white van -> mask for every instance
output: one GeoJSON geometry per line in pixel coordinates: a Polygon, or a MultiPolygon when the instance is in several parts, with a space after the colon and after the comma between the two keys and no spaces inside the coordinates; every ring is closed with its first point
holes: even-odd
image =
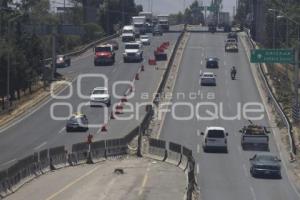
{"type": "Polygon", "coordinates": [[[126,26],[123,27],[123,28],[121,37],[123,42],[128,42],[135,41],[135,30],[134,26],[130,25],[126,26]]]}
{"type": "Polygon", "coordinates": [[[206,152],[210,150],[222,150],[227,153],[228,151],[227,142],[227,138],[228,134],[223,127],[207,127],[204,133],[203,132],[200,134],[204,136],[203,147],[204,152],[206,152]]]}

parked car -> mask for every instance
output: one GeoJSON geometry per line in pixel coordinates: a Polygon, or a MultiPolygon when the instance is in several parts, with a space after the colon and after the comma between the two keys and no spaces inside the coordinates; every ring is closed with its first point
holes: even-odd
{"type": "Polygon", "coordinates": [[[210,72],[204,72],[204,73],[200,75],[200,84],[203,86],[216,86],[216,75],[215,77],[214,73],[210,72]]]}
{"type": "Polygon", "coordinates": [[[280,165],[281,160],[275,155],[268,153],[264,153],[262,154],[256,154],[251,158],[250,159],[249,158],[251,167],[250,168],[250,172],[253,177],[262,176],[274,176],[278,178],[281,178],[281,163],[280,165]]]}
{"type": "Polygon", "coordinates": [[[69,56],[63,55],[57,55],[56,58],[56,67],[66,67],[71,65],[71,58],[69,56]]]}
{"type": "Polygon", "coordinates": [[[210,150],[214,151],[221,150],[227,153],[228,151],[227,142],[227,138],[228,134],[223,127],[207,127],[205,131],[200,134],[204,136],[203,147],[204,152],[206,152],[210,150]]]}
{"type": "Polygon", "coordinates": [[[67,132],[76,131],[87,131],[88,129],[88,120],[86,115],[81,113],[74,113],[67,122],[66,125],[66,130],[67,132]]]}
{"type": "Polygon", "coordinates": [[[105,104],[109,107],[111,104],[111,100],[110,95],[108,89],[109,88],[103,87],[95,87],[91,93],[90,100],[90,106],[103,106],[101,105],[105,104]]]}
{"type": "Polygon", "coordinates": [[[206,63],[206,67],[209,68],[218,68],[219,67],[218,62],[218,58],[209,57],[208,59],[207,57],[206,63]]]}
{"type": "Polygon", "coordinates": [[[94,65],[96,66],[100,64],[114,64],[115,60],[115,54],[113,46],[110,44],[106,44],[104,45],[100,45],[94,48],[95,55],[94,56],[94,65]]]}

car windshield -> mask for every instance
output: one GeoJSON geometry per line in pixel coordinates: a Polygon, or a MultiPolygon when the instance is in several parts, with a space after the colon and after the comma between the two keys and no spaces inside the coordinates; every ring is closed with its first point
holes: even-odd
{"type": "Polygon", "coordinates": [[[111,48],[109,47],[96,47],[95,50],[95,52],[100,52],[107,51],[111,51],[111,48]]]}
{"type": "Polygon", "coordinates": [[[223,130],[209,130],[207,136],[207,137],[212,138],[224,138],[225,135],[223,130]]]}
{"type": "Polygon", "coordinates": [[[204,74],[203,77],[208,78],[213,78],[215,76],[212,74],[204,74]]]}
{"type": "Polygon", "coordinates": [[[125,49],[139,49],[139,45],[137,44],[131,44],[129,45],[128,43],[126,46],[125,44],[125,49]]]}
{"type": "Polygon", "coordinates": [[[127,29],[123,30],[123,33],[132,33],[134,31],[132,30],[125,30],[127,29]]]}
{"type": "Polygon", "coordinates": [[[107,90],[103,89],[98,89],[96,90],[95,91],[94,89],[93,94],[106,94],[109,92],[107,90]]]}

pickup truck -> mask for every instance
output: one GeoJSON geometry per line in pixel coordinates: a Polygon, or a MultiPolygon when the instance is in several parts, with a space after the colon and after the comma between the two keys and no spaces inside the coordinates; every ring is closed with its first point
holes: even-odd
{"type": "Polygon", "coordinates": [[[139,62],[143,61],[143,55],[142,44],[138,42],[131,42],[129,43],[125,43],[125,52],[123,53],[123,57],[124,63],[131,61],[135,61],[139,62]]]}
{"type": "Polygon", "coordinates": [[[266,129],[267,128],[259,125],[251,124],[247,126],[245,126],[239,131],[242,133],[241,138],[241,145],[243,150],[252,150],[269,151],[269,138],[268,133],[270,132],[266,129]]]}

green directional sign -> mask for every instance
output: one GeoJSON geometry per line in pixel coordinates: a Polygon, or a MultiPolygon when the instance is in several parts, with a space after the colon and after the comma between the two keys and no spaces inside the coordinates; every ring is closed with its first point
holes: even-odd
{"type": "Polygon", "coordinates": [[[254,49],[256,50],[251,50],[251,63],[294,63],[294,53],[293,49],[254,49]]]}

